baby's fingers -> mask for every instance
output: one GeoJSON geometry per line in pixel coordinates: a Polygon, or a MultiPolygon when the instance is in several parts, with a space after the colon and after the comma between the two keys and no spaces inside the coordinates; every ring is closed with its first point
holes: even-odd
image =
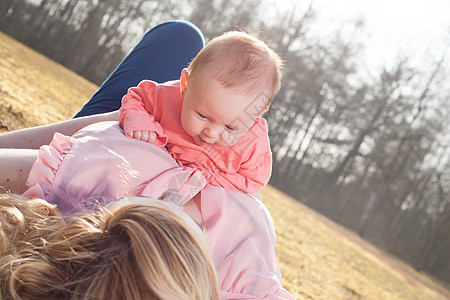
{"type": "Polygon", "coordinates": [[[141,140],[149,143],[153,143],[155,141],[156,137],[156,133],[151,131],[142,131],[142,135],[140,139],[141,140]]]}
{"type": "Polygon", "coordinates": [[[149,133],[148,140],[149,143],[153,143],[156,139],[156,133],[152,131],[149,131],[151,132],[147,132],[149,133]]]}
{"type": "Polygon", "coordinates": [[[156,133],[151,131],[146,131],[139,130],[131,132],[131,137],[135,139],[147,142],[152,143],[156,140],[156,133]]]}
{"type": "Polygon", "coordinates": [[[132,131],[130,135],[133,138],[139,140],[141,140],[142,135],[142,131],[132,131]]]}
{"type": "Polygon", "coordinates": [[[141,135],[140,140],[143,141],[148,142],[149,136],[149,131],[141,131],[141,135]]]}

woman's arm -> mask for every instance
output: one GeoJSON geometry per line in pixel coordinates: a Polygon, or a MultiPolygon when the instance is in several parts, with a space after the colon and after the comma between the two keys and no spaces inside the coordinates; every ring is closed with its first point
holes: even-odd
{"type": "Polygon", "coordinates": [[[21,194],[26,190],[26,181],[31,168],[38,154],[38,150],[28,149],[0,149],[0,170],[2,170],[0,173],[0,193],[9,192],[21,194]]]}
{"type": "Polygon", "coordinates": [[[85,126],[102,121],[118,121],[118,111],[107,113],[105,113],[89,116],[72,119],[52,124],[23,129],[11,132],[0,134],[0,148],[38,149],[41,146],[50,143],[55,132],[58,132],[70,136],[85,126]]]}

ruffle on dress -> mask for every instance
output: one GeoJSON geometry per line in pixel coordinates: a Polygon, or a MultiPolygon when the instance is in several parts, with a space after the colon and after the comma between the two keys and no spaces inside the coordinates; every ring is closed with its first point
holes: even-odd
{"type": "Polygon", "coordinates": [[[28,177],[26,184],[28,188],[23,194],[25,196],[29,198],[38,198],[48,200],[48,197],[52,189],[56,174],[64,158],[69,152],[76,141],[76,139],[59,133],[55,133],[51,143],[48,145],[41,146],[38,152],[37,160],[34,162],[28,177]]]}

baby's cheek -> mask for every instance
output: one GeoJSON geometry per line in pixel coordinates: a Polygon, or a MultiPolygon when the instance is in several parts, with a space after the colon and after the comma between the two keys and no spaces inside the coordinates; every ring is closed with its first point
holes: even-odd
{"type": "Polygon", "coordinates": [[[182,127],[186,133],[192,136],[193,134],[194,136],[195,121],[193,120],[181,120],[183,121],[181,123],[182,127]]]}

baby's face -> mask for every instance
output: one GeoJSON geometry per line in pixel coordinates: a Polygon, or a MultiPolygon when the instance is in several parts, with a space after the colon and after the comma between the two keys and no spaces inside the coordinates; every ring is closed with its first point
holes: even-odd
{"type": "Polygon", "coordinates": [[[191,81],[185,91],[181,116],[181,122],[184,129],[194,140],[199,145],[207,145],[214,144],[221,147],[228,147],[234,145],[250,128],[255,122],[260,113],[255,113],[255,108],[251,107],[258,94],[240,93],[233,89],[229,88],[224,88],[217,80],[202,74],[195,81],[191,81]]]}

